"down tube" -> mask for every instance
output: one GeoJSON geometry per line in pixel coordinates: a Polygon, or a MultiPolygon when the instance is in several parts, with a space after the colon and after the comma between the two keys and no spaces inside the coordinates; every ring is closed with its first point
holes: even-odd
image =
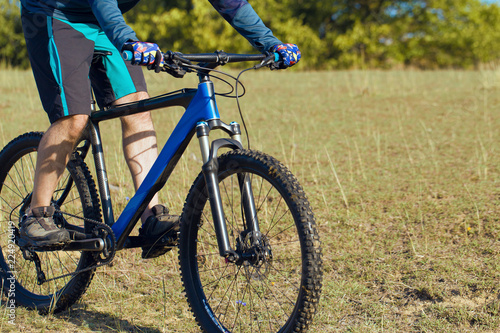
{"type": "MultiPolygon", "coordinates": [[[[131,199],[116,222],[112,226],[113,231],[118,241],[118,247],[120,247],[124,240],[122,236],[125,231],[129,233],[139,218],[141,214],[136,214],[147,198],[151,191],[154,185],[158,183],[168,165],[178,150],[182,143],[194,129],[198,122],[204,120],[219,119],[219,114],[215,100],[213,84],[210,80],[199,84],[198,89],[196,94],[169,138],[151,169],[135,194],[131,199]],[[130,226],[131,222],[134,225],[130,226]]],[[[169,175],[166,175],[165,182],[169,175]]]]}

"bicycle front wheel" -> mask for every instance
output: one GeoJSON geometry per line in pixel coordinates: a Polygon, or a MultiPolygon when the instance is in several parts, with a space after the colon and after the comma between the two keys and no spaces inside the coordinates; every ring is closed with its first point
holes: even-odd
{"type": "MultiPolygon", "coordinates": [[[[88,287],[96,269],[87,269],[96,263],[90,252],[67,251],[61,250],[55,251],[37,252],[19,248],[16,242],[19,236],[18,223],[30,204],[33,185],[33,179],[36,162],[37,149],[43,133],[31,132],[20,136],[9,143],[0,153],[0,276],[3,280],[2,291],[8,299],[8,307],[13,300],[17,304],[46,313],[50,311],[57,312],[64,310],[78,300],[88,287]],[[83,271],[77,275],[73,273],[77,271],[83,271]]],[[[74,154],[69,162],[52,198],[52,203],[58,211],[69,212],[71,216],[56,213],[54,217],[57,223],[81,232],[89,233],[94,225],[86,222],[83,218],[100,220],[100,211],[98,197],[94,182],[87,167],[78,154],[74,154]]]]}
{"type": "Polygon", "coordinates": [[[252,249],[251,233],[246,229],[245,215],[242,206],[241,193],[238,178],[246,175],[251,181],[258,221],[262,237],[261,246],[253,252],[267,252],[256,261],[255,257],[233,263],[220,256],[204,177],[200,174],[190,190],[183,211],[179,239],[179,254],[182,277],[188,301],[198,323],[205,332],[304,332],[310,324],[319,300],[322,276],[321,248],[313,214],[304,192],[293,175],[280,163],[272,157],[259,152],[237,149],[219,157],[219,184],[231,247],[237,251],[249,253],[252,249]]]}

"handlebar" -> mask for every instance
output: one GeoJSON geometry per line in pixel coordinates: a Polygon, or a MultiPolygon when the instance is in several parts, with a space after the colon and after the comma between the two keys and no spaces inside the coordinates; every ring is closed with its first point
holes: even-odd
{"type": "MultiPolygon", "coordinates": [[[[261,61],[268,57],[264,54],[239,54],[227,53],[220,51],[213,53],[189,54],[179,54],[179,57],[187,60],[197,62],[218,63],[222,64],[238,62],[253,61],[261,61]]],[[[277,53],[273,57],[276,62],[279,58],[277,53]]],[[[173,57],[175,58],[177,54],[173,53],[173,57]]],[[[165,59],[166,61],[172,59],[165,59]]]]}
{"type": "MultiPolygon", "coordinates": [[[[191,61],[195,62],[213,64],[208,68],[213,68],[219,65],[223,65],[230,63],[252,61],[262,61],[259,65],[254,66],[255,69],[270,65],[271,69],[279,60],[279,53],[263,54],[244,54],[226,53],[222,51],[217,51],[213,53],[184,54],[176,52],[169,51],[162,54],[164,61],[166,65],[173,64],[182,66],[183,64],[187,65],[191,65],[191,61]]],[[[127,50],[122,52],[122,56],[125,61],[132,61],[133,57],[133,52],[127,50]]]]}

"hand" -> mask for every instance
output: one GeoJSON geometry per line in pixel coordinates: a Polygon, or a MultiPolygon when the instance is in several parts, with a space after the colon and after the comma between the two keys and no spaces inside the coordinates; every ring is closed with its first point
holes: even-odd
{"type": "Polygon", "coordinates": [[[132,64],[135,65],[154,66],[152,65],[163,67],[164,63],[163,57],[160,49],[157,44],[153,43],[135,41],[125,42],[121,50],[128,50],[133,52],[132,64]]]}
{"type": "Polygon", "coordinates": [[[282,69],[290,67],[297,63],[301,58],[301,53],[297,45],[293,44],[279,44],[272,47],[271,52],[279,53],[281,62],[279,68],[282,69]]]}

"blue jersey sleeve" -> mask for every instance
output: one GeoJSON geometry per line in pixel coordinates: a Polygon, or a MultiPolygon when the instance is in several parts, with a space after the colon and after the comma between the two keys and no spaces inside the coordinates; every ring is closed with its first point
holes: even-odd
{"type": "MultiPolygon", "coordinates": [[[[33,12],[41,12],[51,16],[77,22],[97,22],[117,49],[120,50],[125,42],[129,40],[138,41],[135,33],[125,22],[122,15],[122,11],[126,11],[135,5],[140,0],[21,0],[24,7],[33,12]]],[[[281,43],[265,25],[257,14],[246,0],[209,0],[213,7],[243,36],[257,49],[262,52],[268,51],[273,46],[281,43]]]]}
{"type": "Polygon", "coordinates": [[[250,4],[244,0],[209,0],[213,7],[244,37],[257,49],[262,52],[267,52],[272,46],[283,43],[274,36],[272,32],[263,22],[250,4]]]}
{"type": "Polygon", "coordinates": [[[121,51],[122,46],[126,41],[131,40],[137,41],[138,40],[134,31],[125,22],[121,11],[116,0],[88,0],[93,13],[103,30],[116,48],[121,51]]]}

